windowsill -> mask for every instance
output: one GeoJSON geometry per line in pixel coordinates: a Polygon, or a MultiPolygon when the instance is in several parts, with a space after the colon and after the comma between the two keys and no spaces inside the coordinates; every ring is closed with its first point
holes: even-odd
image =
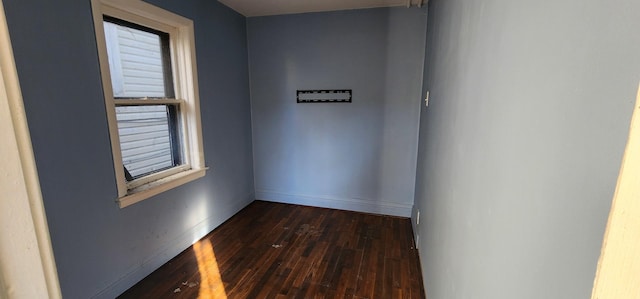
{"type": "Polygon", "coordinates": [[[126,207],[153,196],[192,181],[204,176],[208,168],[205,168],[199,169],[193,169],[184,171],[137,187],[129,190],[126,195],[117,199],[120,208],[126,207]]]}

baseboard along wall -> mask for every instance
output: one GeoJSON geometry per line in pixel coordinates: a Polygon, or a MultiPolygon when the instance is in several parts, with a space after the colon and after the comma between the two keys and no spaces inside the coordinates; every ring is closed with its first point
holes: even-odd
{"type": "Polygon", "coordinates": [[[262,190],[256,189],[256,199],[267,201],[302,205],[336,209],[395,216],[404,217],[411,217],[413,204],[403,204],[394,202],[369,200],[349,198],[342,198],[327,196],[321,196],[298,194],[268,190],[262,190]]]}

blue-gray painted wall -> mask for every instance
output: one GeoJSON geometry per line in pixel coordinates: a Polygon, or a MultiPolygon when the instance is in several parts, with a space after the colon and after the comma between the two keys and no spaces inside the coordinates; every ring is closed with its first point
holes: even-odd
{"type": "Polygon", "coordinates": [[[371,9],[248,18],[248,31],[256,197],[261,199],[378,213],[409,216],[413,203],[417,144],[426,26],[426,10],[417,8],[379,8],[371,9]],[[296,89],[353,89],[353,103],[296,103],[296,89]]]}
{"type": "Polygon", "coordinates": [[[251,130],[245,18],[213,0],[153,0],[154,4],[194,20],[203,133],[206,165],[211,167],[205,177],[123,209],[119,209],[115,201],[117,195],[93,25],[90,0],[33,1],[4,0],[5,7],[35,155],[62,290],[64,298],[113,298],[234,214],[253,200],[253,176],[251,130]]]}
{"type": "Polygon", "coordinates": [[[589,298],[591,291],[607,218],[614,191],[640,77],[640,2],[636,0],[563,0],[550,2],[521,0],[430,0],[429,4],[428,45],[426,86],[430,91],[430,106],[422,111],[416,192],[416,208],[422,211],[417,229],[424,282],[428,299],[535,299],[589,298]]]}

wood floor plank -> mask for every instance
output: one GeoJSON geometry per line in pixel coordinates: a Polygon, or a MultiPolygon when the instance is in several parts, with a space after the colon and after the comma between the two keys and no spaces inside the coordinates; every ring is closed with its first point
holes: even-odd
{"type": "Polygon", "coordinates": [[[417,253],[415,248],[410,219],[294,205],[255,201],[215,230],[174,258],[124,293],[118,298],[352,298],[357,299],[370,298],[425,298],[417,253]]]}

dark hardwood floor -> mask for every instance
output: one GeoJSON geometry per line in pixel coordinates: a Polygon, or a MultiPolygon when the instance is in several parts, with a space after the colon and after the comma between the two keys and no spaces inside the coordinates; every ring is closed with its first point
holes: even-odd
{"type": "Polygon", "coordinates": [[[417,253],[414,245],[410,220],[406,218],[392,217],[337,210],[255,201],[215,230],[174,258],[124,293],[119,298],[356,298],[425,298],[417,253]]]}

